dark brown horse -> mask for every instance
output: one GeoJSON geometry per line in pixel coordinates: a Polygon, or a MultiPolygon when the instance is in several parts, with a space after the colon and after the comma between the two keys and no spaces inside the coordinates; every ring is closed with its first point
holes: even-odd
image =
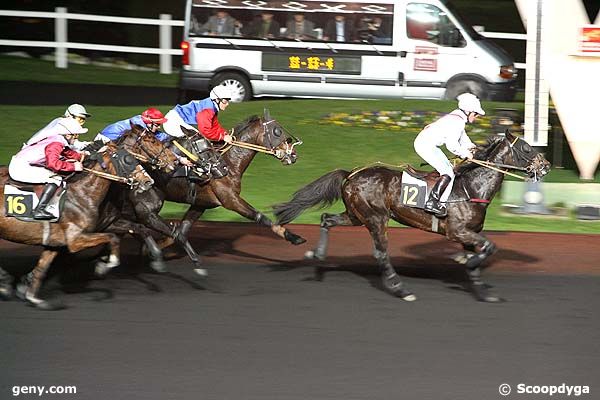
{"type": "MultiPolygon", "coordinates": [[[[84,164],[86,170],[70,178],[60,219],[57,223],[43,222],[25,222],[12,217],[7,217],[4,202],[0,203],[0,238],[18,243],[43,246],[43,251],[36,266],[26,279],[28,286],[23,294],[26,301],[40,309],[52,309],[60,306],[37,297],[40,287],[49,266],[58,253],[66,248],[71,253],[103,244],[109,244],[110,254],[106,262],[98,261],[97,269],[111,268],[119,264],[119,238],[111,233],[100,233],[97,227],[99,216],[98,210],[112,184],[118,184],[108,178],[117,179],[120,185],[125,182],[136,188],[147,188],[151,182],[150,178],[129,153],[121,154],[115,146],[109,146],[104,152],[92,154],[84,164]],[[123,170],[128,170],[127,174],[119,174],[123,170]]],[[[0,167],[0,198],[4,198],[4,185],[9,180],[8,167],[0,167]]],[[[1,295],[8,296],[11,288],[7,281],[7,274],[2,270],[1,295]]]]}
{"type": "MultiPolygon", "coordinates": [[[[229,172],[227,176],[219,179],[214,179],[205,184],[196,184],[185,179],[156,179],[156,187],[163,192],[166,199],[174,202],[191,204],[176,232],[179,236],[186,237],[191,226],[206,210],[222,206],[237,213],[242,216],[259,224],[268,227],[277,235],[296,245],[304,243],[304,239],[285,228],[273,223],[269,218],[257,210],[241,197],[241,182],[243,174],[259,151],[269,154],[280,160],[285,165],[290,165],[296,162],[297,157],[294,147],[302,142],[290,134],[275,120],[270,117],[267,110],[262,118],[257,116],[251,117],[234,128],[234,132],[237,139],[233,146],[226,149],[222,157],[228,168],[229,172]]],[[[172,243],[172,239],[163,243],[163,247],[172,243]]]]}
{"type": "Polygon", "coordinates": [[[341,198],[347,210],[339,214],[321,214],[321,236],[316,249],[307,253],[307,258],[325,259],[328,241],[329,230],[334,226],[363,225],[370,231],[374,245],[374,255],[380,268],[383,285],[387,291],[408,301],[417,299],[404,285],[392,265],[388,254],[387,225],[390,218],[403,224],[443,235],[449,239],[462,244],[466,252],[462,260],[467,270],[471,289],[478,300],[490,302],[501,301],[499,297],[491,294],[481,279],[480,264],[495,251],[495,245],[480,233],[484,224],[487,206],[501,187],[504,175],[499,169],[512,169],[525,171],[531,179],[540,179],[549,171],[550,165],[546,159],[523,140],[516,137],[507,132],[505,136],[490,137],[486,146],[478,148],[473,158],[491,163],[492,169],[475,162],[462,164],[457,168],[456,177],[448,204],[448,216],[444,219],[438,219],[420,209],[401,205],[402,172],[382,167],[374,167],[362,169],[352,174],[348,171],[334,170],[297,191],[291,201],[275,206],[275,213],[280,224],[289,223],[306,209],[318,205],[329,205],[341,198]]]}

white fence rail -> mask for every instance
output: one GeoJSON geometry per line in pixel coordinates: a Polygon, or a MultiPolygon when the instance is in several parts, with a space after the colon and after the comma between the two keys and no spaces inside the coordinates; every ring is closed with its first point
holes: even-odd
{"type": "MultiPolygon", "coordinates": [[[[172,56],[182,55],[182,49],[171,49],[172,39],[172,27],[184,27],[184,20],[172,20],[170,14],[160,14],[159,19],[135,18],[73,13],[68,13],[65,7],[56,7],[54,12],[46,12],[11,10],[0,10],[0,17],[12,17],[50,18],[55,20],[55,41],[0,40],[0,46],[37,47],[55,48],[55,64],[57,68],[68,68],[67,49],[75,49],[105,51],[159,55],[160,74],[170,74],[172,70],[172,56]],[[159,48],[94,44],[90,43],[68,42],[68,20],[81,20],[88,21],[159,26],[159,48]]],[[[526,40],[526,34],[490,32],[479,32],[484,36],[489,38],[519,40],[526,40]]],[[[525,69],[525,63],[515,63],[515,67],[519,69],[525,69]]]]}
{"type": "Polygon", "coordinates": [[[119,52],[159,55],[160,74],[170,74],[172,70],[171,56],[183,54],[181,50],[171,48],[172,32],[172,26],[183,27],[184,21],[171,19],[171,14],[160,14],[159,19],[134,18],[72,13],[68,13],[66,8],[57,7],[54,12],[45,12],[10,10],[0,10],[0,16],[15,17],[48,18],[55,20],[55,41],[42,41],[10,40],[0,39],[0,46],[39,47],[55,48],[55,64],[57,68],[67,68],[68,64],[67,55],[67,48],[76,49],[119,52]],[[94,44],[73,42],[68,42],[68,20],[83,20],[88,21],[159,26],[159,48],[94,44]]]}

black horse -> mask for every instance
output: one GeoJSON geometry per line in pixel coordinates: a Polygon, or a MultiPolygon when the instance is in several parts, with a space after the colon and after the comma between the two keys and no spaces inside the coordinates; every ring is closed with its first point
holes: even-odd
{"type": "MultiPolygon", "coordinates": [[[[445,235],[448,239],[462,244],[466,254],[458,261],[466,265],[471,289],[479,301],[498,302],[500,298],[490,293],[481,279],[480,264],[495,251],[495,245],[480,233],[484,224],[487,206],[499,190],[504,178],[503,169],[525,170],[530,179],[538,180],[549,172],[550,164],[545,158],[523,140],[514,136],[507,131],[505,136],[489,137],[487,145],[477,148],[473,162],[460,164],[456,172],[456,177],[448,204],[448,216],[444,219],[438,219],[418,208],[407,207],[401,204],[402,173],[385,167],[375,167],[365,168],[352,173],[342,170],[332,171],[297,191],[291,201],[274,206],[279,224],[289,223],[306,209],[318,205],[329,205],[341,198],[347,209],[341,214],[321,214],[321,236],[316,249],[307,253],[307,258],[325,259],[329,229],[335,226],[364,225],[370,231],[374,244],[374,255],[380,268],[383,285],[387,291],[407,301],[417,299],[404,285],[391,264],[387,249],[388,245],[386,231],[389,218],[416,228],[445,235]]],[[[426,178],[427,173],[422,172],[421,177],[426,178]]]]}

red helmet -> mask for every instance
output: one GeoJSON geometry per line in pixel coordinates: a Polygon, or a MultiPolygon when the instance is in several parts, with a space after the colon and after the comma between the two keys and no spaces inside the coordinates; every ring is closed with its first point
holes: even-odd
{"type": "Polygon", "coordinates": [[[155,108],[148,108],[148,109],[144,111],[141,115],[143,122],[147,124],[162,124],[166,122],[167,120],[161,111],[155,108]]]}

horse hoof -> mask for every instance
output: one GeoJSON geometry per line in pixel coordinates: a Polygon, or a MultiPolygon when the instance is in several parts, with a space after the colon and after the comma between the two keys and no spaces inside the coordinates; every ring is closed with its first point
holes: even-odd
{"type": "Polygon", "coordinates": [[[382,277],[382,282],[386,291],[391,294],[404,300],[411,302],[416,300],[417,298],[414,294],[405,288],[403,283],[399,276],[395,273],[387,276],[382,277]]]}
{"type": "Polygon", "coordinates": [[[67,308],[65,304],[59,300],[44,300],[30,294],[26,294],[25,299],[29,305],[38,309],[46,311],[52,311],[61,310],[67,308]]]}
{"type": "Polygon", "coordinates": [[[207,277],[208,275],[208,273],[206,269],[202,268],[195,268],[194,271],[197,274],[202,277],[207,277]]]}
{"type": "Polygon", "coordinates": [[[298,245],[302,244],[306,242],[306,239],[298,235],[297,235],[286,229],[284,235],[286,240],[293,244],[294,245],[298,245]]]}
{"type": "Polygon", "coordinates": [[[29,305],[36,308],[37,309],[45,311],[56,311],[66,309],[67,307],[65,304],[60,301],[56,301],[42,300],[42,301],[35,303],[29,302],[29,305]]]}
{"type": "Polygon", "coordinates": [[[16,297],[21,300],[26,300],[26,294],[28,287],[28,286],[22,283],[18,283],[16,287],[15,294],[16,297]]]}
{"type": "Polygon", "coordinates": [[[324,261],[326,257],[324,256],[326,255],[321,255],[313,250],[308,250],[310,251],[306,251],[304,255],[304,259],[311,260],[315,260],[324,261]]]}
{"type": "Polygon", "coordinates": [[[154,260],[149,263],[150,267],[155,271],[159,273],[163,273],[167,271],[167,267],[165,262],[162,260],[154,260]]]}
{"type": "Polygon", "coordinates": [[[111,255],[108,259],[108,261],[103,261],[101,260],[97,261],[95,268],[95,274],[100,277],[104,276],[105,275],[113,268],[119,265],[119,261],[117,257],[113,255],[111,255]]]}
{"type": "Polygon", "coordinates": [[[492,293],[483,285],[473,285],[472,290],[473,290],[473,294],[477,300],[481,302],[492,303],[498,303],[505,302],[505,300],[498,296],[492,293]]]}
{"type": "Polygon", "coordinates": [[[417,299],[416,295],[415,295],[409,291],[405,290],[402,290],[400,293],[396,294],[398,298],[399,296],[403,301],[411,302],[416,301],[417,299]]]}
{"type": "Polygon", "coordinates": [[[4,287],[0,287],[0,300],[2,300],[4,301],[12,299],[13,293],[12,287],[8,286],[4,287]]]}
{"type": "Polygon", "coordinates": [[[300,245],[304,243],[306,243],[306,239],[300,236],[296,236],[296,237],[291,243],[294,245],[300,245]]]}

